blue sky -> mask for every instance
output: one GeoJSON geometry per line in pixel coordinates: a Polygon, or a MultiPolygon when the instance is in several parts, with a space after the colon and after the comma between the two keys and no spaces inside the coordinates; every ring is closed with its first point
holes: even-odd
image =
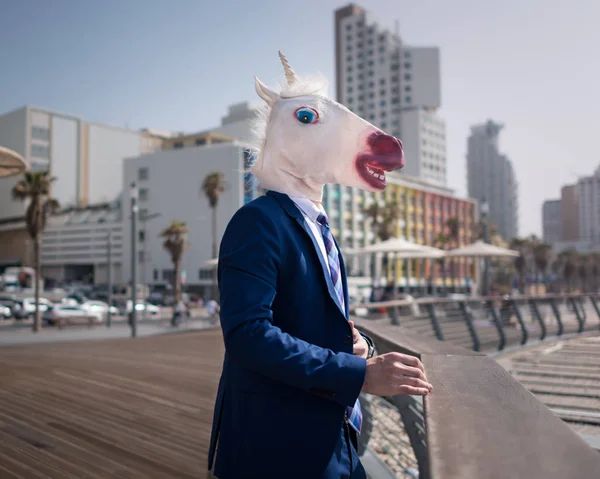
{"type": "MultiPolygon", "coordinates": [[[[92,1],[69,0],[2,2],[0,9],[0,113],[28,103],[80,115],[87,120],[137,128],[148,127],[173,131],[194,131],[217,125],[231,103],[255,98],[252,76],[256,74],[269,84],[281,76],[276,50],[283,50],[299,73],[323,72],[334,82],[333,10],[346,2],[315,0],[290,2],[268,0],[211,2],[196,0],[114,0],[92,1]]],[[[505,0],[501,2],[457,0],[370,0],[357,2],[393,27],[395,19],[399,21],[401,35],[407,44],[440,46],[442,63],[442,114],[448,125],[449,185],[465,195],[465,150],[470,125],[490,118],[507,125],[501,136],[501,149],[513,160],[520,185],[521,234],[541,232],[541,205],[544,199],[557,197],[561,185],[593,172],[600,160],[597,143],[600,127],[600,1],[574,0],[568,3],[551,0],[505,0]]]]}

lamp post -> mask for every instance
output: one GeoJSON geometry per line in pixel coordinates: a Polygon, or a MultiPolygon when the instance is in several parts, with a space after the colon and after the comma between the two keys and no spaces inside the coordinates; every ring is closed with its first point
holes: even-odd
{"type": "MultiPolygon", "coordinates": [[[[486,199],[484,198],[481,204],[480,209],[483,231],[483,240],[485,243],[489,243],[489,205],[486,199]]],[[[485,256],[484,261],[483,291],[484,296],[489,296],[489,258],[485,256]]]]}
{"type": "Polygon", "coordinates": [[[130,319],[131,334],[132,338],[135,338],[137,333],[137,319],[136,315],[137,295],[137,273],[136,269],[137,263],[137,226],[138,206],[137,202],[138,198],[138,190],[135,182],[132,182],[130,191],[131,201],[131,286],[131,295],[132,307],[130,319]]]}
{"type": "Polygon", "coordinates": [[[107,319],[107,323],[106,321],[107,328],[111,328],[111,323],[112,289],[112,233],[109,229],[107,236],[107,300],[108,304],[107,319]]]}

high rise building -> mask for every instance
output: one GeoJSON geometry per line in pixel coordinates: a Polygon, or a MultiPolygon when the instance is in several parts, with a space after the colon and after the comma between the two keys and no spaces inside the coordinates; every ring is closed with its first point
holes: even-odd
{"type": "Polygon", "coordinates": [[[551,245],[562,241],[561,219],[561,200],[548,200],[543,203],[542,211],[543,233],[543,241],[551,245]]]}
{"type": "Polygon", "coordinates": [[[405,173],[440,185],[446,185],[445,123],[434,113],[440,105],[440,70],[439,49],[435,47],[416,47],[405,45],[397,32],[392,32],[374,18],[371,13],[354,4],[350,4],[335,11],[336,89],[336,100],[383,130],[401,139],[405,145],[406,166],[405,173]]]}
{"type": "Polygon", "coordinates": [[[579,241],[580,237],[580,222],[579,193],[578,184],[563,186],[561,190],[561,240],[567,242],[579,241]]]}
{"type": "MultiPolygon", "coordinates": [[[[578,206],[578,230],[579,240],[595,247],[600,246],[600,166],[592,176],[584,177],[579,179],[577,184],[578,206]]],[[[572,228],[575,226],[567,224],[567,233],[573,234],[572,228]]]]}
{"type": "Polygon", "coordinates": [[[498,137],[503,126],[490,120],[485,123],[471,127],[471,134],[468,139],[467,162],[467,172],[468,196],[482,202],[487,200],[489,207],[489,216],[499,233],[506,241],[518,236],[518,214],[519,210],[517,181],[511,161],[504,155],[499,152],[498,137]]]}

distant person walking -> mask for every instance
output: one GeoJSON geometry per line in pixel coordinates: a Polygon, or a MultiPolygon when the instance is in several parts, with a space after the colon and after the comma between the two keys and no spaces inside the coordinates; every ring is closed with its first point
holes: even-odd
{"type": "Polygon", "coordinates": [[[216,324],[219,319],[220,308],[217,302],[213,299],[212,299],[207,302],[206,309],[207,307],[207,312],[213,324],[216,324]]]}

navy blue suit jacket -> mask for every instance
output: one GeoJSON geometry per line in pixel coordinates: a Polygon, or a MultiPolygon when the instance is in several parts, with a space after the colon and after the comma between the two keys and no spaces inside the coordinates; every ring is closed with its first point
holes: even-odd
{"type": "MultiPolygon", "coordinates": [[[[227,227],[221,244],[218,271],[221,305],[221,320],[226,352],[216,401],[209,455],[209,470],[215,464],[214,474],[221,479],[270,478],[318,478],[329,462],[339,438],[346,406],[354,405],[363,385],[366,369],[366,360],[352,355],[353,343],[347,307],[342,311],[335,299],[335,292],[326,261],[322,256],[301,212],[287,195],[270,192],[242,207],[234,216],[227,227]]],[[[340,254],[344,290],[347,298],[347,283],[343,261],[340,254]]]]}

